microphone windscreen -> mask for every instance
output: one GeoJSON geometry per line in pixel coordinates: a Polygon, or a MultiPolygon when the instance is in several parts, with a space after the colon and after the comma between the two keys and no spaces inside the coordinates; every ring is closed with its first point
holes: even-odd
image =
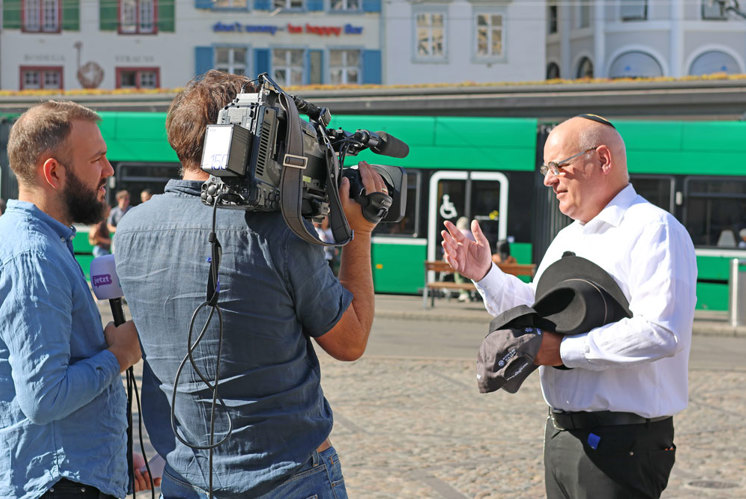
{"type": "Polygon", "coordinates": [[[98,300],[114,299],[123,297],[123,293],[116,271],[114,255],[104,255],[93,259],[90,266],[90,270],[91,284],[94,293],[98,300]]]}
{"type": "Polygon", "coordinates": [[[382,143],[371,149],[378,154],[384,155],[397,158],[403,158],[407,156],[409,152],[409,148],[407,144],[400,140],[385,132],[380,131],[375,133],[381,138],[382,143]]]}

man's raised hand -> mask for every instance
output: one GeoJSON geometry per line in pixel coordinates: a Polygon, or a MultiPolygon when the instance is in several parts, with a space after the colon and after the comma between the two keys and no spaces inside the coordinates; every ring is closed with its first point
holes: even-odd
{"type": "Polygon", "coordinates": [[[448,221],[444,223],[447,230],[441,231],[442,239],[442,246],[444,250],[444,259],[455,271],[468,278],[477,281],[481,280],[487,274],[491,267],[491,248],[477,221],[473,220],[471,224],[471,231],[476,241],[469,240],[455,225],[448,221]]]}

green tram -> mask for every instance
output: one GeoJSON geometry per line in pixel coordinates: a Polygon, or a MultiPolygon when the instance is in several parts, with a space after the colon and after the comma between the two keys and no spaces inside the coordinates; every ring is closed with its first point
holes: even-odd
{"type": "MultiPolygon", "coordinates": [[[[425,279],[424,260],[441,259],[440,232],[445,219],[455,222],[461,216],[478,219],[493,248],[498,239],[508,239],[519,263],[538,262],[556,233],[571,221],[560,213],[552,191],[544,187],[538,170],[546,137],[552,125],[533,119],[465,117],[336,115],[330,125],[352,131],[359,128],[385,131],[408,143],[411,152],[406,159],[392,159],[366,151],[356,158],[348,156],[348,165],[362,159],[372,163],[385,163],[405,167],[408,175],[407,216],[398,224],[380,224],[373,236],[372,261],[376,291],[382,293],[420,294],[425,279]]],[[[727,310],[730,258],[746,258],[746,248],[738,249],[739,230],[746,227],[746,122],[662,121],[635,121],[613,120],[627,144],[630,175],[636,190],[650,201],[674,214],[687,228],[695,244],[699,271],[697,291],[699,309],[727,310]]],[[[115,172],[108,189],[112,204],[115,190],[127,189],[136,205],[141,190],[147,187],[159,194],[168,179],[179,176],[178,160],[165,139],[165,113],[125,112],[102,112],[101,128],[115,172]]],[[[87,270],[90,257],[85,228],[81,228],[76,244],[82,266],[87,270]]]]}

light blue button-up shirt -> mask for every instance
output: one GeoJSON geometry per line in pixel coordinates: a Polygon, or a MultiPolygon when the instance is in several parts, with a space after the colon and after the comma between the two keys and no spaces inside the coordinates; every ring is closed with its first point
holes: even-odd
{"type": "Polygon", "coordinates": [[[74,258],[72,244],[75,231],[49,216],[30,203],[10,200],[7,211],[0,219],[0,497],[33,498],[41,495],[62,478],[93,486],[105,493],[121,497],[126,494],[127,474],[126,451],[126,400],[117,359],[107,348],[101,324],[101,318],[81,268],[74,258]]]}
{"type": "MultiPolygon", "coordinates": [[[[213,451],[214,495],[223,498],[259,497],[294,475],[332,431],[332,411],[322,391],[319,363],[309,337],[320,337],[335,326],[353,299],[334,276],[324,258],[322,248],[303,241],[289,230],[280,212],[249,212],[219,209],[216,215],[216,233],[222,247],[219,277],[222,326],[222,349],[218,347],[219,332],[217,315],[206,327],[202,341],[195,341],[208,313],[204,309],[195,319],[193,358],[201,373],[213,380],[217,356],[220,351],[220,380],[218,393],[225,405],[218,404],[214,429],[216,442],[225,437],[229,427],[226,414],[231,418],[232,434],[213,451]]],[[[155,450],[167,459],[164,481],[172,478],[207,491],[210,468],[207,450],[192,449],[172,436],[170,404],[177,386],[174,410],[177,431],[192,445],[203,446],[209,443],[212,394],[188,362],[176,384],[176,374],[188,348],[188,331],[194,311],[206,298],[213,209],[200,203],[200,181],[170,180],[163,193],[129,211],[117,227],[116,269],[140,337],[144,359],[142,392],[143,418],[155,450]]]]}

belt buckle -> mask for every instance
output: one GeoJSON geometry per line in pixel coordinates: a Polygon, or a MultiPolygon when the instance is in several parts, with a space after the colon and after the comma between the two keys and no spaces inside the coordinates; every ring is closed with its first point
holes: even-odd
{"type": "Polygon", "coordinates": [[[552,422],[552,423],[556,430],[564,431],[567,429],[561,425],[557,420],[556,416],[554,415],[556,414],[550,407],[549,412],[549,416],[552,422]]]}

